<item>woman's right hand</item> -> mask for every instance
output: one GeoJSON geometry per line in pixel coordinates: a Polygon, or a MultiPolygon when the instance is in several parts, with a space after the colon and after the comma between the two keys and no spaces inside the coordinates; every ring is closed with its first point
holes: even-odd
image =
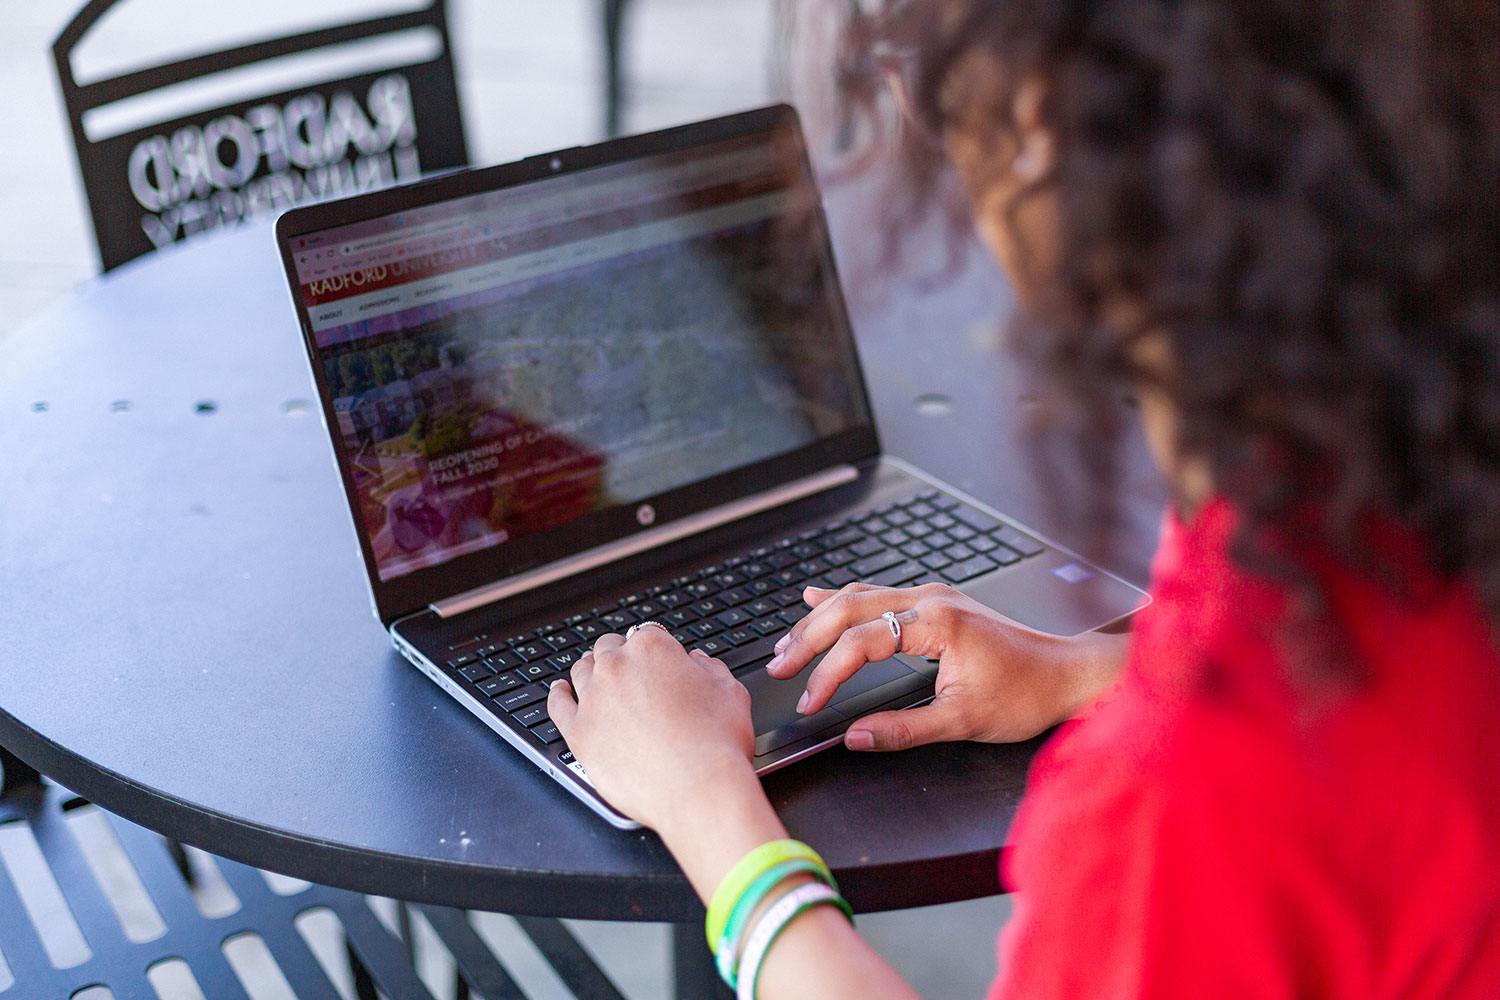
{"type": "Polygon", "coordinates": [[[887,588],[855,583],[836,591],[807,587],[804,597],[814,609],[781,640],[767,670],[777,678],[792,678],[821,653],[827,653],[809,675],[800,711],[809,715],[825,707],[840,685],[867,663],[888,659],[897,649],[884,612],[895,612],[901,627],[900,652],[938,661],[934,701],[916,708],[878,713],[860,719],[845,735],[845,745],[854,750],[899,750],[926,743],[963,740],[1013,742],[1028,739],[1070,717],[1106,691],[1119,677],[1127,636],[1090,633],[1065,638],[1039,632],[1011,620],[942,583],[910,588],[887,588]]]}

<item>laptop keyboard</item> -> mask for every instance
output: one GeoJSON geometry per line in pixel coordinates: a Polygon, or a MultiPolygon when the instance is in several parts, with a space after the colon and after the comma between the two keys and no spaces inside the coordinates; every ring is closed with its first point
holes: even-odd
{"type": "Polygon", "coordinates": [[[808,612],[801,595],[807,585],[836,589],[856,580],[883,586],[909,586],[936,581],[959,584],[1044,551],[1037,540],[948,496],[930,490],[718,562],[694,572],[516,636],[481,634],[451,646],[448,664],[475,690],[511,716],[566,766],[574,762],[545,710],[549,685],[564,677],[600,634],[622,633],[636,623],[653,619],[665,625],[684,646],[703,650],[737,672],[757,667],[770,658],[775,641],[808,612]]]}

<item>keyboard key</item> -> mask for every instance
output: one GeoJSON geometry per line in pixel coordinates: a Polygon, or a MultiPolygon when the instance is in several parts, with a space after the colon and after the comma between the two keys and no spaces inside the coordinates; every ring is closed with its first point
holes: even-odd
{"type": "Polygon", "coordinates": [[[514,714],[514,718],[522,725],[528,727],[535,725],[548,719],[548,715],[544,701],[540,702],[524,708],[514,714]]]}
{"type": "Polygon", "coordinates": [[[800,586],[806,575],[800,573],[794,569],[783,569],[772,575],[771,579],[779,583],[784,587],[789,587],[800,586]]]}
{"type": "Polygon", "coordinates": [[[799,561],[795,555],[788,551],[784,550],[774,551],[765,557],[763,561],[772,566],[773,570],[779,570],[791,565],[799,561]]]}
{"type": "Polygon", "coordinates": [[[515,673],[506,672],[479,682],[478,687],[481,692],[490,697],[497,697],[522,686],[523,682],[515,673]]]}
{"type": "Polygon", "coordinates": [[[722,638],[734,646],[741,646],[760,638],[750,627],[738,627],[723,633],[722,638]]]}
{"type": "Polygon", "coordinates": [[[829,566],[835,567],[842,566],[859,558],[849,549],[846,548],[834,550],[824,554],[823,559],[829,566]]]}
{"type": "Polygon", "coordinates": [[[829,589],[838,589],[849,583],[857,581],[858,577],[846,567],[840,567],[829,571],[822,579],[829,589]]]}
{"type": "Polygon", "coordinates": [[[704,619],[689,626],[688,631],[693,635],[701,639],[713,635],[721,630],[721,626],[715,621],[711,619],[704,619]]]}
{"type": "Polygon", "coordinates": [[[685,626],[701,617],[693,609],[685,607],[671,609],[660,616],[660,620],[669,626],[685,626]]]}
{"type": "Polygon", "coordinates": [[[927,523],[923,521],[914,521],[903,528],[912,538],[925,540],[937,530],[927,523]]]}
{"type": "Polygon", "coordinates": [[[750,602],[743,606],[743,610],[756,617],[763,617],[774,613],[780,607],[775,601],[762,597],[750,602]]]}
{"type": "Polygon", "coordinates": [[[495,698],[496,703],[507,712],[513,712],[544,700],[547,695],[547,687],[541,684],[530,684],[502,694],[495,698]]]}
{"type": "Polygon", "coordinates": [[[526,664],[515,672],[528,681],[536,681],[551,675],[554,671],[550,664],[545,660],[538,660],[526,664]]]}
{"type": "Polygon", "coordinates": [[[716,599],[712,598],[706,598],[696,602],[691,606],[691,610],[701,616],[711,615],[723,609],[724,605],[716,599]]]}
{"type": "Polygon", "coordinates": [[[745,589],[749,592],[755,595],[764,595],[773,592],[779,588],[776,582],[772,579],[768,577],[767,578],[757,579],[752,581],[746,585],[745,589]]]}
{"type": "Polygon", "coordinates": [[[903,561],[899,552],[885,551],[878,554],[849,565],[847,569],[858,578],[867,578],[887,568],[903,561]]]}
{"type": "Polygon", "coordinates": [[[641,619],[631,610],[622,609],[605,614],[600,617],[600,622],[612,632],[623,632],[641,619]]]}
{"type": "Polygon", "coordinates": [[[747,590],[739,588],[732,588],[722,592],[715,598],[726,606],[733,606],[742,604],[751,599],[754,595],[747,590]]]}
{"type": "Polygon", "coordinates": [[[924,501],[918,500],[907,507],[906,510],[913,518],[922,519],[928,517],[936,513],[936,509],[928,503],[924,501]]]}
{"type": "Polygon", "coordinates": [[[801,588],[790,588],[775,592],[770,598],[783,607],[800,607],[804,605],[801,588]]]}
{"type": "Polygon", "coordinates": [[[988,532],[1004,526],[1003,522],[989,515],[967,506],[962,506],[951,511],[951,516],[977,532],[988,532]]]}
{"type": "Polygon", "coordinates": [[[958,522],[952,517],[946,514],[941,513],[926,519],[926,523],[935,528],[941,530],[945,530],[956,525],[958,522]]]}
{"type": "Polygon", "coordinates": [[[919,541],[913,541],[900,546],[900,551],[909,558],[915,559],[927,554],[932,551],[931,547],[924,543],[919,541]]]}
{"type": "Polygon", "coordinates": [[[654,599],[638,602],[630,607],[630,611],[639,616],[640,620],[650,620],[657,619],[667,610],[667,606],[654,599]]]}
{"type": "Polygon", "coordinates": [[[551,647],[539,642],[531,641],[512,644],[512,651],[526,663],[534,660],[543,659],[553,651],[551,647]]]}
{"type": "Polygon", "coordinates": [[[713,657],[720,657],[735,647],[722,636],[714,636],[702,640],[697,643],[695,648],[713,657]]]}
{"type": "Polygon", "coordinates": [[[716,615],[716,620],[726,628],[731,628],[745,623],[751,620],[753,616],[738,608],[733,608],[716,615]]]}
{"type": "Polygon", "coordinates": [[[940,511],[950,511],[961,506],[961,502],[955,498],[940,493],[939,495],[928,500],[931,505],[940,511]]]}
{"type": "Polygon", "coordinates": [[[750,627],[760,636],[778,635],[785,632],[788,626],[773,616],[756,620],[750,627]]]}
{"type": "Polygon", "coordinates": [[[1007,546],[1001,545],[997,545],[994,549],[987,552],[988,557],[1002,565],[1010,565],[1020,560],[1022,556],[1007,546]]]}
{"type": "Polygon", "coordinates": [[[582,649],[572,649],[560,652],[548,658],[547,662],[557,671],[568,671],[582,657],[582,649]]]}
{"type": "Polygon", "coordinates": [[[672,636],[678,643],[686,648],[692,648],[698,637],[685,629],[680,629],[672,632],[672,636]]]}
{"type": "Polygon", "coordinates": [[[942,550],[943,554],[947,556],[955,562],[962,562],[974,557],[977,553],[970,547],[961,543],[958,543],[947,546],[942,550]]]}
{"type": "Polygon", "coordinates": [[[1044,551],[1044,546],[1039,541],[1012,528],[1005,526],[991,533],[992,537],[1027,557],[1034,556],[1044,551]]]}
{"type": "Polygon", "coordinates": [[[906,510],[898,509],[884,515],[886,522],[894,527],[901,527],[909,523],[914,519],[906,510]]]}
{"type": "Polygon", "coordinates": [[[549,720],[530,730],[532,736],[543,745],[549,745],[561,741],[561,735],[554,723],[549,720]]]}
{"type": "Polygon", "coordinates": [[[720,588],[715,585],[712,581],[706,580],[699,580],[687,585],[684,589],[687,593],[695,599],[708,598],[717,592],[720,588]]]}
{"type": "Polygon", "coordinates": [[[594,621],[585,621],[574,626],[574,630],[580,637],[583,640],[591,645],[594,639],[605,633],[606,629],[598,622],[594,621]]]}
{"type": "Polygon", "coordinates": [[[801,608],[788,607],[784,609],[776,616],[789,628],[794,625],[806,615],[807,611],[801,608]]]}
{"type": "MultiPolygon", "coordinates": [[[[748,666],[761,667],[774,655],[774,642],[779,635],[761,637],[743,645],[728,650],[719,657],[731,671],[738,671],[748,666]]],[[[784,625],[779,631],[784,634],[785,630],[784,625]]]]}
{"type": "Polygon", "coordinates": [[[925,572],[925,568],[918,563],[909,561],[900,563],[869,578],[868,582],[878,586],[895,587],[921,575],[925,572]]]}
{"type": "Polygon", "coordinates": [[[502,651],[496,650],[486,656],[484,662],[493,669],[497,671],[508,669],[520,665],[523,661],[511,651],[507,650],[502,651]]]}
{"type": "Polygon", "coordinates": [[[854,553],[857,557],[863,558],[871,556],[884,550],[885,546],[879,541],[873,538],[867,538],[850,546],[850,551],[854,553]]]}
{"type": "Polygon", "coordinates": [[[457,669],[462,667],[479,659],[477,654],[471,652],[455,658],[448,661],[448,666],[457,669]]]}
{"type": "Polygon", "coordinates": [[[975,537],[978,533],[963,523],[954,525],[946,530],[947,535],[957,541],[963,542],[975,537]]]}
{"type": "Polygon", "coordinates": [[[817,576],[829,569],[831,564],[820,557],[800,562],[795,568],[805,579],[817,576]]]}
{"type": "Polygon", "coordinates": [[[941,575],[951,582],[960,583],[987,573],[997,568],[998,564],[986,556],[978,555],[970,559],[946,568],[941,571],[941,575]]]}
{"type": "Polygon", "coordinates": [[[542,641],[548,646],[555,650],[563,650],[579,644],[580,640],[576,634],[570,630],[556,632],[545,637],[542,641]]]}
{"type": "Polygon", "coordinates": [[[482,662],[475,662],[461,668],[459,672],[460,676],[469,681],[475,683],[493,675],[495,671],[482,662]]]}
{"type": "Polygon", "coordinates": [[[746,580],[752,580],[769,574],[776,568],[768,563],[757,560],[747,562],[738,568],[746,580]]]}
{"type": "Polygon", "coordinates": [[[864,533],[857,528],[848,528],[830,535],[820,540],[820,544],[826,549],[841,548],[859,541],[864,537],[864,533]]]}
{"type": "Polygon", "coordinates": [[[932,553],[923,557],[919,560],[923,566],[930,570],[939,570],[952,564],[953,560],[941,553],[932,553]]]}

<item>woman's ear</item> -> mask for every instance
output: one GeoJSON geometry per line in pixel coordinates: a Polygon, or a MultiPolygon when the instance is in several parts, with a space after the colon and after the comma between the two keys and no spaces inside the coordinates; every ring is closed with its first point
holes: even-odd
{"type": "Polygon", "coordinates": [[[1025,183],[1038,181],[1051,170],[1054,162],[1054,146],[1052,134],[1043,122],[1042,107],[1045,96],[1044,85],[1037,77],[1030,77],[1017,88],[1012,111],[1017,135],[1017,152],[1011,164],[1011,172],[1016,179],[1025,183]]]}

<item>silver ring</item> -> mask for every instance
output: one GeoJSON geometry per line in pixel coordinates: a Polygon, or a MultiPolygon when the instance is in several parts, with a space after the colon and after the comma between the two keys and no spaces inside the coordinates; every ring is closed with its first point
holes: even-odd
{"type": "Polygon", "coordinates": [[[901,651],[902,626],[895,612],[887,611],[880,616],[886,622],[895,641],[897,651],[901,651]]]}
{"type": "Polygon", "coordinates": [[[671,634],[670,629],[659,621],[651,620],[647,620],[636,624],[631,625],[627,630],[624,637],[628,641],[638,630],[648,627],[654,627],[669,635],[671,634]]]}

